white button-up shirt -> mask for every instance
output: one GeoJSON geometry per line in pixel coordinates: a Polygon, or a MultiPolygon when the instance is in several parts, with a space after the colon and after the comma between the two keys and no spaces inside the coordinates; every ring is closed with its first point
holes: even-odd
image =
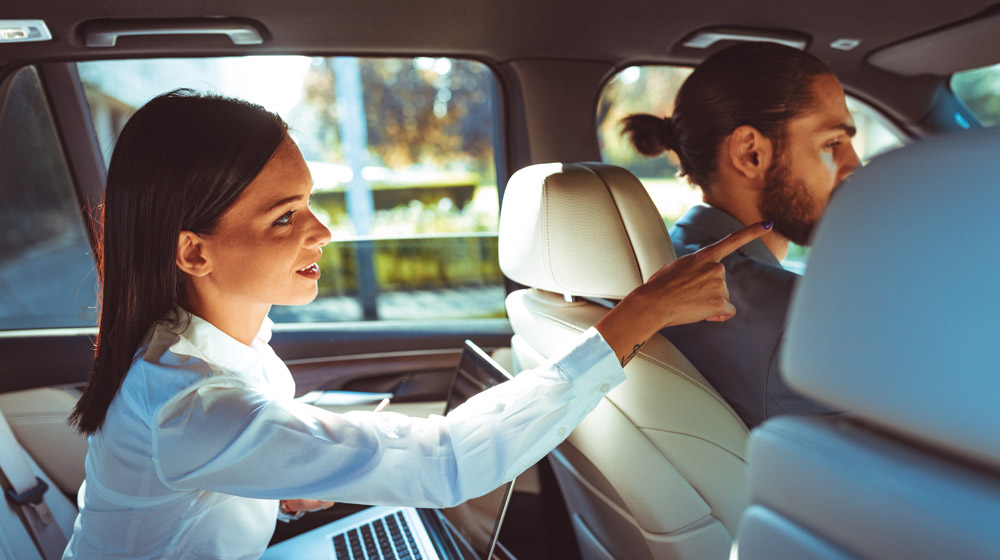
{"type": "Polygon", "coordinates": [[[447,507],[489,492],[528,468],[559,444],[608,391],[626,378],[618,361],[596,329],[587,330],[576,347],[558,359],[471,398],[445,417],[415,418],[389,412],[355,412],[336,414],[293,400],[294,383],[289,371],[268,345],[271,323],[267,319],[251,348],[240,343],[201,318],[182,311],[180,326],[158,323],[139,351],[118,395],[111,404],[103,428],[92,437],[86,460],[86,479],[79,494],[80,513],[64,558],[259,558],[274,531],[279,499],[312,498],[363,504],[447,507]]]}

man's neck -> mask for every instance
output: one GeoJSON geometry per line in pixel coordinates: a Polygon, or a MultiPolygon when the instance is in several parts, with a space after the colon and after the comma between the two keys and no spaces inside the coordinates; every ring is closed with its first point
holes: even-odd
{"type": "MultiPolygon", "coordinates": [[[[727,213],[745,226],[751,225],[769,219],[761,215],[755,202],[751,203],[745,200],[728,197],[711,196],[706,194],[703,198],[704,202],[710,206],[727,213]]],[[[776,232],[771,233],[759,239],[775,257],[780,262],[787,257],[789,243],[788,239],[776,232]]],[[[725,190],[720,188],[715,190],[725,190]]]]}

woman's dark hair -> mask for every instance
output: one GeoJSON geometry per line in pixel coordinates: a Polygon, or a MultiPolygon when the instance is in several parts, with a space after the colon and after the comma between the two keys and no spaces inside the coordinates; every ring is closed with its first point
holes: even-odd
{"type": "Polygon", "coordinates": [[[628,134],[639,152],[651,158],[667,150],[674,151],[681,162],[680,176],[687,175],[691,181],[705,189],[711,187],[718,166],[718,148],[722,140],[741,125],[753,126],[774,143],[777,151],[783,140],[786,121],[803,113],[814,102],[811,88],[812,78],[833,73],[829,66],[811,54],[789,47],[773,43],[743,43],[719,51],[700,64],[682,85],[676,97],[673,116],[663,118],[647,114],[633,114],[623,119],[623,134],[628,134]]]}
{"type": "Polygon", "coordinates": [[[186,230],[201,234],[211,233],[218,220],[266,165],[286,135],[287,126],[279,116],[249,102],[213,95],[204,95],[181,89],[158,96],[139,109],[124,126],[111,157],[102,212],[102,236],[96,256],[102,292],[95,356],[87,387],[68,421],[82,433],[93,434],[101,428],[110,404],[121,387],[136,352],[150,327],[180,303],[182,276],[175,263],[179,233],[186,230]]]}

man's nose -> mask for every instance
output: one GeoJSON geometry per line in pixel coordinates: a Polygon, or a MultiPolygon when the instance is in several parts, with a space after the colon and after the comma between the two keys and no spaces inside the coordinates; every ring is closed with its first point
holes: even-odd
{"type": "Polygon", "coordinates": [[[838,177],[838,182],[841,182],[847,179],[857,168],[861,166],[861,162],[853,145],[850,145],[844,161],[841,167],[840,173],[840,177],[838,177]]]}

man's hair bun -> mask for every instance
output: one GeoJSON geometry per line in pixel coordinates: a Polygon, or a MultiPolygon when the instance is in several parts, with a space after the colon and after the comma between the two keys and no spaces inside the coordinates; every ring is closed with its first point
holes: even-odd
{"type": "Polygon", "coordinates": [[[626,117],[622,120],[623,126],[623,134],[628,134],[637,151],[648,157],[656,156],[667,150],[673,150],[675,145],[674,134],[674,121],[669,117],[659,117],[648,114],[634,114],[626,117]]]}

